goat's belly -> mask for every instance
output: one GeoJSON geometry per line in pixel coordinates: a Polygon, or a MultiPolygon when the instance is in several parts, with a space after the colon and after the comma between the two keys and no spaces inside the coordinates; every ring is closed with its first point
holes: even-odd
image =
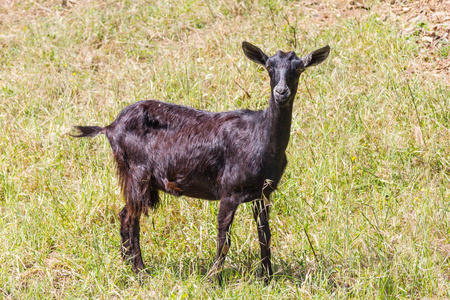
{"type": "Polygon", "coordinates": [[[209,191],[193,189],[194,190],[186,190],[186,191],[183,195],[190,197],[208,200],[219,200],[215,193],[211,191],[209,191]]]}
{"type": "Polygon", "coordinates": [[[203,199],[208,200],[218,200],[217,193],[213,183],[207,178],[201,178],[204,176],[196,176],[196,178],[189,180],[188,178],[184,178],[179,180],[169,180],[168,178],[164,178],[160,183],[158,188],[163,191],[171,194],[176,196],[180,196],[182,195],[190,197],[203,199]]]}

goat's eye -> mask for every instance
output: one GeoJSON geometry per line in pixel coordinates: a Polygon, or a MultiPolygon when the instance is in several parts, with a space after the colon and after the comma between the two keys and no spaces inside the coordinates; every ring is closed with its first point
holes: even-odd
{"type": "Polygon", "coordinates": [[[272,67],[270,66],[266,66],[267,71],[271,71],[272,69],[272,67]]]}

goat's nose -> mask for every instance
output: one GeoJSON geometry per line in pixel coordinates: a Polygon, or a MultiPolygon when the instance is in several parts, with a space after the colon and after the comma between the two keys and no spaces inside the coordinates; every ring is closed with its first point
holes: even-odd
{"type": "Polygon", "coordinates": [[[277,86],[275,89],[275,93],[281,96],[286,96],[284,95],[288,94],[289,90],[287,87],[288,86],[277,86]]]}

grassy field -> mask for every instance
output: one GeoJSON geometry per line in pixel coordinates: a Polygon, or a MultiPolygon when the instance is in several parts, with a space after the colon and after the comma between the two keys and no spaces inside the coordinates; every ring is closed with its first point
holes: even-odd
{"type": "MultiPolygon", "coordinates": [[[[360,299],[420,298],[450,298],[450,90],[445,77],[431,75],[414,67],[421,64],[422,50],[415,35],[402,35],[395,18],[384,18],[376,12],[378,1],[362,1],[365,8],[340,16],[333,2],[327,2],[329,12],[311,13],[317,3],[313,1],[252,0],[164,1],[125,0],[99,1],[20,1],[5,0],[0,9],[0,299],[72,298],[119,299],[295,299],[351,298],[360,299]],[[249,205],[240,206],[232,230],[232,246],[225,264],[225,284],[220,288],[204,281],[204,275],[212,264],[216,249],[216,216],[219,203],[162,195],[162,206],[141,221],[141,246],[149,274],[141,285],[119,254],[120,235],[117,215],[123,204],[108,143],[105,137],[77,140],[68,136],[74,125],[108,125],[126,105],[145,99],[156,99],[213,111],[240,109],[264,109],[268,104],[269,84],[266,72],[244,57],[240,46],[243,39],[255,44],[271,55],[279,49],[293,50],[301,56],[328,43],[333,49],[327,62],[302,74],[295,105],[287,169],[277,192],[273,194],[271,218],[274,279],[268,286],[258,277],[260,256],[255,226],[249,205]]],[[[437,59],[447,59],[449,45],[442,42],[437,59]]]]}

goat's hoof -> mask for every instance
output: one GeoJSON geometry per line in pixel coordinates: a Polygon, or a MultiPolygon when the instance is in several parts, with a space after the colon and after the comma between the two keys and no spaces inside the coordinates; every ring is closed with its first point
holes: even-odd
{"type": "Polygon", "coordinates": [[[139,285],[143,285],[144,281],[148,278],[150,273],[148,269],[147,269],[143,266],[138,268],[134,267],[133,266],[133,270],[137,277],[139,285]]]}
{"type": "Polygon", "coordinates": [[[222,286],[222,282],[223,280],[221,272],[218,268],[214,268],[214,266],[208,273],[206,276],[206,281],[210,283],[211,284],[217,284],[220,286],[222,286]]]}
{"type": "Polygon", "coordinates": [[[266,285],[270,283],[272,281],[273,277],[273,275],[272,274],[268,274],[264,272],[262,272],[261,275],[261,277],[266,285]]]}
{"type": "Polygon", "coordinates": [[[207,282],[212,285],[216,285],[220,287],[222,287],[223,282],[223,278],[221,274],[217,274],[213,276],[207,276],[206,279],[207,282]]]}
{"type": "Polygon", "coordinates": [[[137,275],[137,279],[140,286],[142,286],[145,282],[150,276],[149,275],[149,271],[145,270],[143,270],[139,272],[135,275],[137,275]]]}

